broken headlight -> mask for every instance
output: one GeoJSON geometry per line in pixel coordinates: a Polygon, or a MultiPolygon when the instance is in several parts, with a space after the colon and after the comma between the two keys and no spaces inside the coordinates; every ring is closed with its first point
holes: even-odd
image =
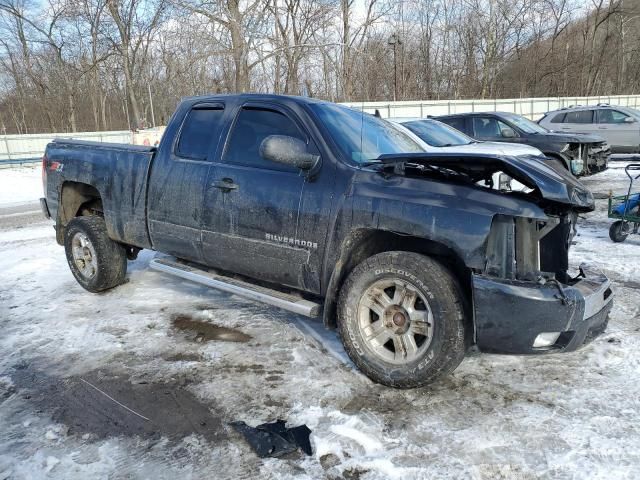
{"type": "Polygon", "coordinates": [[[592,207],[594,203],[594,199],[593,194],[589,190],[585,189],[578,188],[574,188],[571,194],[571,200],[574,205],[580,207],[592,207]]]}
{"type": "Polygon", "coordinates": [[[586,148],[581,144],[574,144],[568,143],[562,148],[561,153],[562,153],[569,157],[571,172],[575,175],[580,175],[584,172],[585,166],[585,162],[584,158],[586,154],[586,148]]]}

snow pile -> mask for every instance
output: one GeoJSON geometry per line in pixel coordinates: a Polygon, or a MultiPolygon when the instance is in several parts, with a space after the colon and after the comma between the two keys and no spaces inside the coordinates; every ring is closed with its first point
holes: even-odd
{"type": "Polygon", "coordinates": [[[38,201],[43,195],[41,165],[35,166],[27,166],[11,168],[0,168],[0,206],[9,206],[38,201]]]}

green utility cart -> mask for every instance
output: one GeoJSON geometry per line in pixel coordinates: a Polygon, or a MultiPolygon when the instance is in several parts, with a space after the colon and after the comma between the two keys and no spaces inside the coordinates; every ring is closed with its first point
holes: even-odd
{"type": "Polygon", "coordinates": [[[617,242],[623,242],[629,234],[637,234],[640,226],[640,192],[633,192],[633,188],[634,180],[640,179],[640,174],[631,173],[640,171],[640,164],[630,164],[625,167],[625,172],[629,179],[629,187],[627,195],[616,196],[610,195],[608,202],[608,217],[617,220],[610,226],[609,235],[612,241],[617,242]]]}

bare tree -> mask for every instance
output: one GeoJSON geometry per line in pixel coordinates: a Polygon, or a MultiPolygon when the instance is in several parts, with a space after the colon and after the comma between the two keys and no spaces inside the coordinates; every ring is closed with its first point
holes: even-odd
{"type": "Polygon", "coordinates": [[[126,96],[131,109],[130,116],[130,126],[137,129],[141,120],[140,105],[137,91],[138,83],[138,75],[140,68],[147,60],[150,47],[162,19],[167,5],[164,0],[147,1],[137,0],[106,0],[106,6],[117,31],[108,35],[121,61],[121,65],[124,75],[126,96]]]}
{"type": "Polygon", "coordinates": [[[40,131],[137,128],[150,115],[151,95],[158,124],[166,121],[181,97],[210,92],[271,92],[312,95],[336,101],[392,99],[396,81],[399,99],[535,96],[634,93],[640,88],[640,4],[633,0],[153,0],[0,0],[0,130],[22,133],[40,131]],[[395,33],[403,44],[396,44],[396,62],[388,39],[395,33]]]}

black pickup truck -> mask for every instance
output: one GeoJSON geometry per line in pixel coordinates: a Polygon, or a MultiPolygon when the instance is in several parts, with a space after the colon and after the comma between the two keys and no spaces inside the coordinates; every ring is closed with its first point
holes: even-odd
{"type": "Polygon", "coordinates": [[[162,252],[151,261],[152,268],[312,317],[322,315],[327,325],[337,327],[346,350],[357,366],[378,383],[405,388],[423,385],[455,369],[473,344],[483,351],[524,354],[570,351],[605,330],[613,299],[608,278],[584,266],[571,277],[567,253],[574,237],[576,214],[594,209],[592,194],[567,172],[557,171],[538,160],[475,154],[426,154],[411,136],[381,119],[334,104],[306,98],[265,95],[188,97],[177,107],[158,148],[61,140],[48,144],[43,161],[44,198],[41,203],[46,216],[54,219],[58,243],[64,245],[71,272],[84,288],[95,293],[123,283],[128,263],[142,248],[162,252]],[[490,180],[499,171],[528,186],[527,191],[499,191],[490,180]]]}

